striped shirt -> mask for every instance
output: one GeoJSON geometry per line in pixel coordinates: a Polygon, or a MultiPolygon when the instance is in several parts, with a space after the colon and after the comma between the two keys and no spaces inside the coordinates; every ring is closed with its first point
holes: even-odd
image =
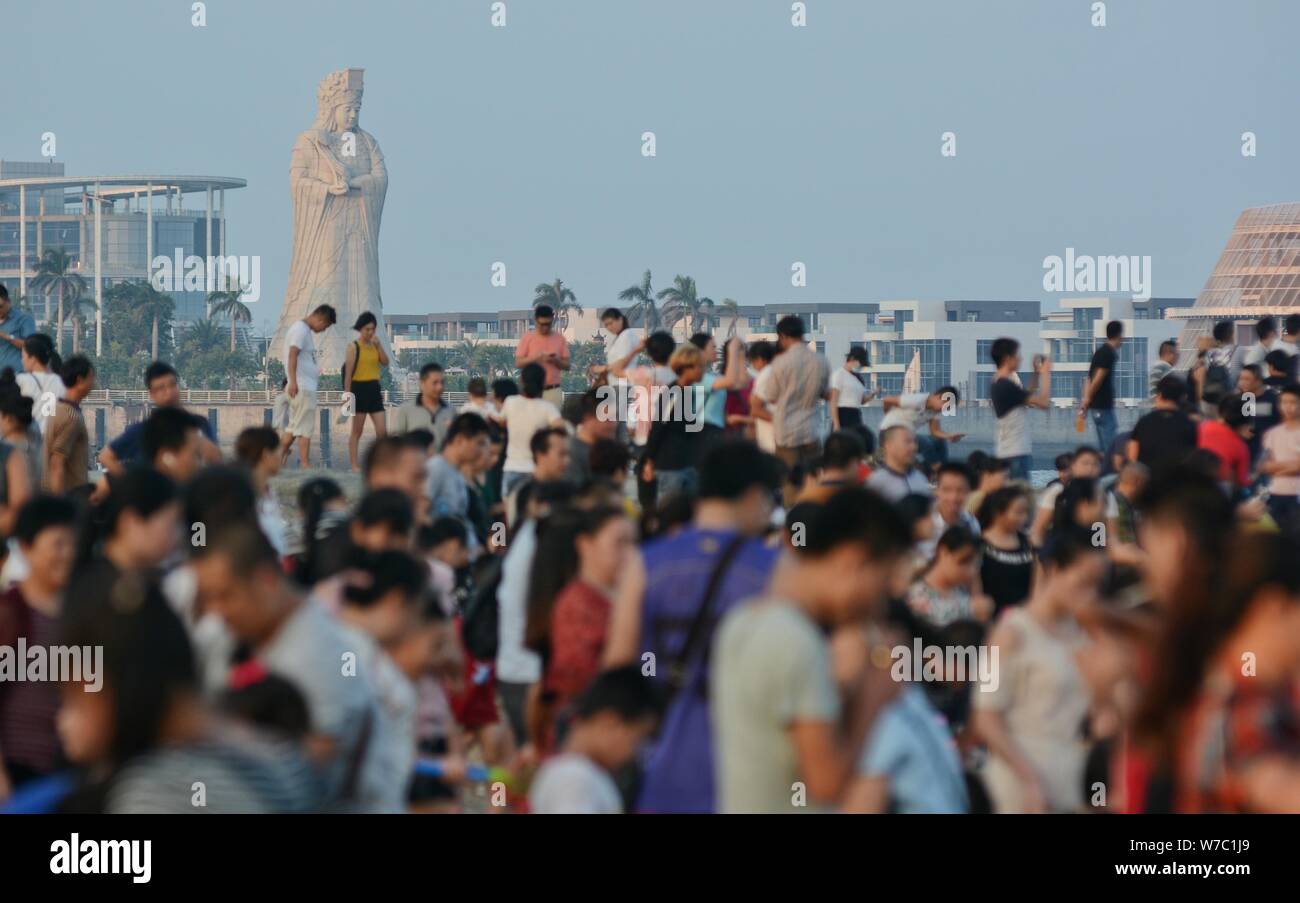
{"type": "MultiPolygon", "coordinates": [[[[54,771],[59,764],[60,746],[56,731],[55,720],[60,705],[59,684],[52,680],[38,681],[17,681],[0,686],[0,750],[6,765],[19,765],[31,771],[44,774],[54,771]]],[[[14,585],[6,594],[5,602],[13,607],[21,606],[26,609],[27,626],[23,632],[27,649],[55,646],[58,642],[58,623],[55,619],[28,606],[18,587],[14,585]]]]}
{"type": "Polygon", "coordinates": [[[320,810],[322,782],[298,746],[233,724],[222,726],[199,742],[154,750],[130,761],[114,780],[107,797],[106,811],[116,814],[251,813],[298,813],[320,810]]]}
{"type": "Polygon", "coordinates": [[[815,442],[820,439],[818,404],[827,392],[830,376],[829,365],[824,356],[814,351],[801,341],[780,353],[768,367],[773,371],[765,387],[765,396],[773,406],[773,414],[775,441],[778,447],[791,448],[815,442]]]}

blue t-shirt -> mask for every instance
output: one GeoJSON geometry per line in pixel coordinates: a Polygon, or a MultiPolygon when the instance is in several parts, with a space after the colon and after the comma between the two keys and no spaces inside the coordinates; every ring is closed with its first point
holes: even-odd
{"type": "Polygon", "coordinates": [[[705,424],[721,428],[725,428],[725,407],[727,394],[726,390],[714,390],[713,385],[720,375],[711,371],[705,373],[699,385],[705,395],[703,413],[703,420],[705,424]]]}
{"type": "Polygon", "coordinates": [[[883,777],[888,779],[892,811],[905,814],[964,814],[970,810],[962,767],[955,742],[942,716],[929,702],[923,690],[914,685],[910,685],[880,713],[864,745],[858,764],[858,774],[871,777],[883,777]]]}
{"type": "MultiPolygon", "coordinates": [[[[126,428],[120,436],[109,444],[109,448],[123,465],[134,461],[142,455],[143,430],[147,417],[126,428]]],[[[215,443],[216,441],[210,422],[205,418],[191,413],[195,424],[207,439],[215,443]]]]}
{"type": "MultiPolygon", "coordinates": [[[[708,643],[700,643],[685,684],[668,708],[656,745],[650,750],[637,807],[640,811],[708,813],[715,811],[714,771],[707,683],[708,643]]],[[[737,534],[729,531],[705,530],[691,527],[675,535],[655,540],[643,547],[647,579],[642,612],[641,649],[655,654],[657,680],[663,680],[671,663],[677,660],[720,555],[737,534]]],[[[710,607],[709,638],[724,614],[743,600],[762,594],[779,552],[752,538],[733,556],[710,607]]]]}
{"type": "MultiPolygon", "coordinates": [[[[15,339],[25,339],[36,332],[34,321],[30,314],[25,311],[12,307],[8,318],[0,323],[0,331],[15,339]]],[[[23,372],[21,351],[8,342],[0,342],[0,369],[11,366],[15,373],[23,372]]]]}

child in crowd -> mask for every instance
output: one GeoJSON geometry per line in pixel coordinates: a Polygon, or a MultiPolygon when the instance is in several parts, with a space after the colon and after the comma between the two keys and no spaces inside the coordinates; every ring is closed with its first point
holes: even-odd
{"type": "Polygon", "coordinates": [[[469,565],[468,533],[464,523],[458,519],[450,517],[440,517],[433,524],[420,527],[416,532],[416,547],[430,568],[430,586],[439,602],[446,617],[452,617],[460,613],[465,593],[457,575],[469,565]]]}
{"type": "Polygon", "coordinates": [[[558,753],[543,764],[533,781],[529,793],[530,810],[539,814],[620,814],[623,810],[622,797],[612,776],[632,761],[641,745],[655,730],[662,708],[657,684],[641,675],[640,665],[628,665],[599,674],[574,703],[569,729],[558,753]]]}
{"type": "Polygon", "coordinates": [[[979,538],[965,526],[950,526],[939,538],[934,558],[926,572],[909,587],[907,601],[910,609],[919,616],[938,627],[945,627],[957,620],[974,619],[987,622],[993,612],[993,602],[979,590],[979,538]]]}
{"type": "Polygon", "coordinates": [[[480,377],[473,377],[467,384],[468,401],[460,407],[458,413],[476,413],[488,420],[494,418],[498,415],[498,409],[489,398],[486,381],[480,377]]]}

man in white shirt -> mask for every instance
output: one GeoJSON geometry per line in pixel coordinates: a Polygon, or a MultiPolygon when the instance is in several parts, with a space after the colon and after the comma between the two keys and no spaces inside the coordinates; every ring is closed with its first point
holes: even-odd
{"type": "Polygon", "coordinates": [[[935,492],[935,502],[931,515],[931,519],[934,529],[932,538],[917,545],[919,552],[927,561],[934,557],[940,538],[947,529],[954,526],[962,526],[977,536],[981,534],[978,520],[965,509],[966,502],[973,488],[973,478],[966,465],[956,462],[941,465],[937,474],[935,492]]]}
{"type": "Polygon", "coordinates": [[[929,393],[921,392],[887,396],[882,399],[882,406],[885,413],[880,425],[881,431],[900,425],[909,427],[915,435],[921,459],[928,465],[946,463],[948,459],[948,442],[956,442],[965,437],[965,433],[946,433],[939,426],[939,416],[954,414],[960,398],[958,391],[952,386],[945,386],[929,393]],[[921,431],[921,425],[926,425],[926,433],[921,431]]]}
{"type": "Polygon", "coordinates": [[[1262,364],[1268,353],[1279,346],[1280,341],[1276,319],[1271,316],[1265,316],[1258,321],[1255,328],[1258,339],[1257,343],[1246,350],[1244,355],[1243,366],[1262,364]]]}
{"type": "Polygon", "coordinates": [[[286,392],[290,400],[289,424],[285,432],[282,458],[287,461],[295,440],[299,441],[299,455],[301,467],[308,468],[311,439],[314,434],[317,405],[317,391],[320,373],[313,336],[333,326],[336,321],[336,313],[333,307],[321,304],[308,317],[293,324],[286,333],[283,363],[287,380],[286,392]]]}
{"type": "Polygon", "coordinates": [[[1029,482],[1032,464],[1031,437],[1025,415],[1029,408],[1046,409],[1050,403],[1050,381],[1051,361],[1045,357],[1036,357],[1034,364],[1034,378],[1028,391],[1022,386],[1018,374],[1021,358],[1019,341],[1003,336],[993,342],[990,351],[996,370],[991,381],[989,396],[996,418],[995,457],[1009,462],[1011,479],[1029,482]]]}

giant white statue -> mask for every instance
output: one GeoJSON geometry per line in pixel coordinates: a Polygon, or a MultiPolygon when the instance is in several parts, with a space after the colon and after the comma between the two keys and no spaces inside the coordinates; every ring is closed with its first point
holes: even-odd
{"type": "Polygon", "coordinates": [[[343,69],[327,75],[317,88],[318,112],[312,128],[298,135],[291,158],[290,185],[293,207],[293,251],[284,305],[270,354],[281,358],[286,330],[321,304],[333,305],[337,313],[337,325],[315,337],[318,361],[322,372],[340,372],[348,343],[355,337],[350,328],[361,313],[370,310],[379,321],[378,335],[387,349],[380,288],[378,241],[388,179],[383,157],[375,138],[358,127],[363,87],[363,69],[343,69]]]}

